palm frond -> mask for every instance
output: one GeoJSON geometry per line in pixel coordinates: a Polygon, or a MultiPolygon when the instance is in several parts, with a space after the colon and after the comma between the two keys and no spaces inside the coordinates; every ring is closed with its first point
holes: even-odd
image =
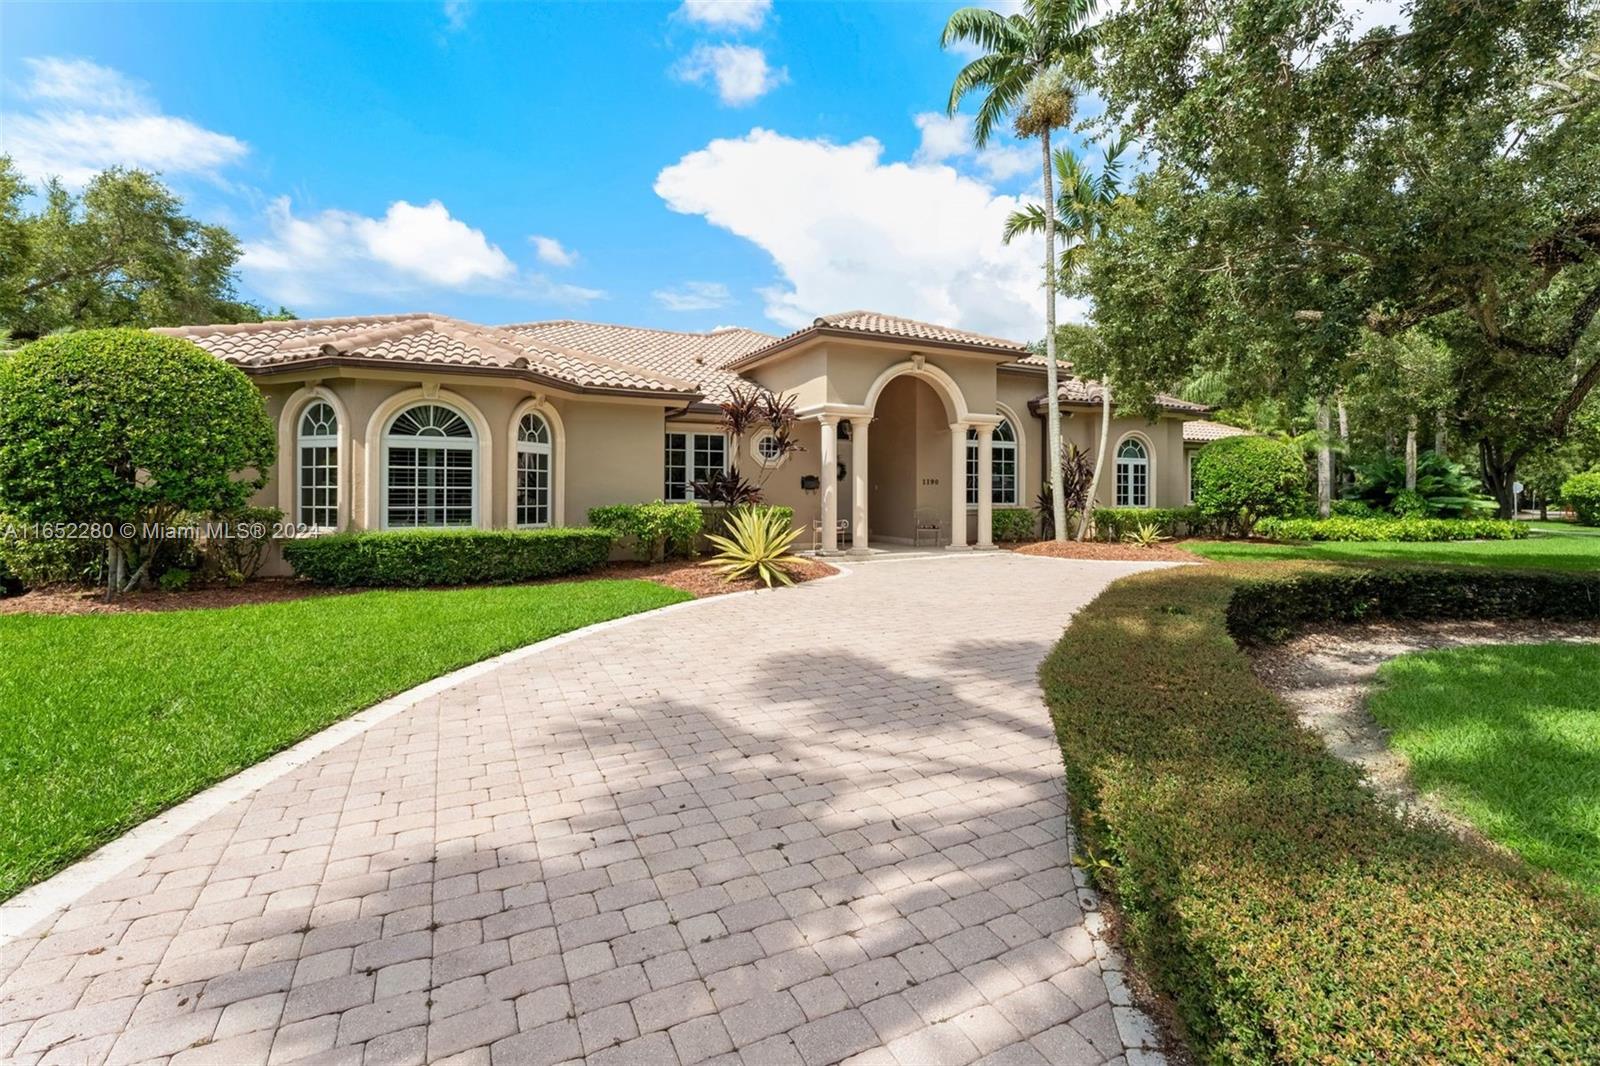
{"type": "Polygon", "coordinates": [[[940,45],[941,49],[948,49],[951,44],[964,41],[974,44],[990,53],[1007,51],[1014,43],[1015,30],[1007,17],[989,8],[967,7],[958,10],[950,16],[941,34],[940,45]]]}
{"type": "Polygon", "coordinates": [[[1008,244],[1016,237],[1023,234],[1043,233],[1046,225],[1046,215],[1041,205],[1031,202],[1019,210],[1011,213],[1007,218],[1003,231],[1003,242],[1008,244]]]}

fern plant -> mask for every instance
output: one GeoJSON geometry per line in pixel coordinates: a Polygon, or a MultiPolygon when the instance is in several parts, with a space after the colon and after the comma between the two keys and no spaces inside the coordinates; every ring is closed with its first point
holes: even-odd
{"type": "Polygon", "coordinates": [[[707,539],[718,551],[718,555],[700,564],[716,569],[729,582],[751,575],[758,576],[769,589],[776,582],[786,585],[794,584],[789,569],[802,561],[789,550],[801,531],[792,527],[786,512],[756,507],[745,507],[729,513],[721,534],[708,534],[707,539]]]}

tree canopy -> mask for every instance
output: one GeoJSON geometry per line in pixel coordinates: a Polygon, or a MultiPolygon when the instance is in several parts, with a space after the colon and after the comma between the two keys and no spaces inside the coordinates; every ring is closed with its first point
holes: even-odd
{"type": "Polygon", "coordinates": [[[206,322],[260,321],[267,314],[256,305],[240,300],[235,290],[240,244],[229,230],[186,216],[182,201],[149,172],[112,168],[97,176],[77,195],[53,179],[36,191],[21,178],[8,157],[0,156],[0,328],[25,341],[67,328],[179,325],[206,322]]]}
{"type": "Polygon", "coordinates": [[[1600,304],[1600,110],[1597,105],[1596,3],[1559,0],[1418,0],[1408,8],[1410,28],[1355,34],[1336,0],[1270,0],[1248,4],[1199,5],[1133,0],[1102,27],[1103,63],[1097,77],[1111,114],[1130,125],[1158,160],[1110,222],[1090,261],[1088,281],[1107,358],[1123,391],[1148,394],[1206,371],[1295,404],[1333,393],[1350,376],[1352,355],[1371,337],[1396,338],[1418,330],[1443,347],[1447,362],[1441,403],[1457,432],[1479,448],[1487,482],[1504,498],[1517,463],[1565,437],[1574,414],[1600,379],[1600,349],[1593,326],[1600,304]]]}

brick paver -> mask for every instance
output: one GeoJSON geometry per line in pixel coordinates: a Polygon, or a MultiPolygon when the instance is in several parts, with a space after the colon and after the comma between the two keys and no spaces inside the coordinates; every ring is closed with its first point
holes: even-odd
{"type": "Polygon", "coordinates": [[[742,1063],[1115,1061],[1151,1031],[1131,1006],[1070,866],[1060,760],[1034,671],[1074,611],[1134,565],[996,555],[875,561],[836,581],[714,601],[604,629],[463,682],[369,729],[222,811],[0,950],[0,1058],[23,1062],[555,1062],[742,1063]]]}

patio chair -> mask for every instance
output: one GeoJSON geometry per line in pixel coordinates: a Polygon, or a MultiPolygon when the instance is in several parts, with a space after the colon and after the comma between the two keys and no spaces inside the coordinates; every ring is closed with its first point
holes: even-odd
{"type": "Polygon", "coordinates": [[[914,546],[921,547],[926,536],[935,547],[947,542],[945,522],[939,513],[928,509],[917,509],[914,513],[914,546]]]}
{"type": "MultiPolygon", "coordinates": [[[[850,523],[848,519],[841,518],[836,521],[836,546],[843,546],[847,539],[850,523]]],[[[813,553],[821,551],[821,532],[823,528],[823,521],[819,518],[814,520],[812,524],[813,540],[811,549],[813,553]]]]}

